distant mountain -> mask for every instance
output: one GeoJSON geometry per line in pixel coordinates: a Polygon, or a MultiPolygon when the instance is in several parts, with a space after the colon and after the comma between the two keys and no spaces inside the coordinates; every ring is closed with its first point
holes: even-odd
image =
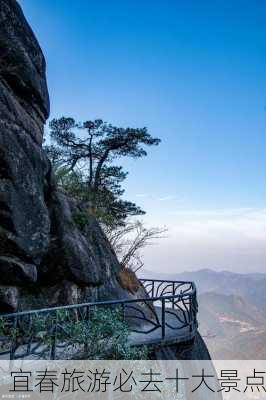
{"type": "Polygon", "coordinates": [[[210,353],[213,359],[241,359],[250,360],[255,359],[266,360],[266,330],[259,330],[257,331],[252,331],[244,333],[228,340],[218,340],[204,339],[210,353]]]}
{"type": "Polygon", "coordinates": [[[186,272],[175,274],[153,274],[148,271],[142,271],[143,276],[158,279],[181,280],[191,280],[195,282],[198,290],[199,313],[198,317],[199,323],[199,330],[205,341],[213,359],[266,359],[266,274],[257,273],[251,274],[239,274],[226,271],[217,272],[209,269],[205,269],[193,272],[186,272]]]}
{"type": "Polygon", "coordinates": [[[241,297],[233,295],[222,295],[214,293],[206,293],[199,296],[199,330],[204,339],[211,354],[213,359],[247,359],[266,358],[266,314],[255,306],[249,303],[241,297]]]}
{"type": "Polygon", "coordinates": [[[201,332],[205,331],[210,327],[209,317],[211,314],[211,319],[219,320],[219,325],[223,325],[227,327],[231,325],[236,326],[235,330],[239,333],[263,327],[266,327],[266,314],[255,306],[249,303],[241,297],[233,295],[222,295],[211,292],[203,294],[198,297],[199,307],[199,313],[201,332]],[[208,319],[205,317],[208,313],[208,319]]]}
{"type": "Polygon", "coordinates": [[[223,271],[219,272],[208,269],[203,269],[197,271],[172,274],[154,273],[147,271],[142,272],[143,276],[151,277],[152,276],[156,279],[191,280],[195,282],[199,293],[213,292],[224,295],[234,295],[242,297],[243,299],[247,299],[250,304],[253,304],[262,309],[266,312],[266,274],[252,273],[254,274],[244,274],[234,273],[227,271],[223,271]]]}

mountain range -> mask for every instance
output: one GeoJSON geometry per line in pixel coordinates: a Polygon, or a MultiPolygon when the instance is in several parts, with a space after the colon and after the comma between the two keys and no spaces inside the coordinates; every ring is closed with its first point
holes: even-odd
{"type": "Polygon", "coordinates": [[[157,279],[182,280],[191,280],[195,282],[198,291],[199,313],[198,317],[199,323],[199,330],[207,345],[213,359],[266,359],[266,274],[260,273],[242,274],[225,271],[218,272],[208,269],[204,269],[196,271],[171,274],[153,273],[149,271],[142,271],[142,276],[157,279]]]}

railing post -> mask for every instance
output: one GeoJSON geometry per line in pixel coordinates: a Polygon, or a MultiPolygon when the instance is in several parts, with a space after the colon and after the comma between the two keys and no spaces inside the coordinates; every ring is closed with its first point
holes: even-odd
{"type": "MultiPolygon", "coordinates": [[[[172,293],[174,297],[175,294],[175,282],[173,282],[172,293]]],[[[172,301],[172,308],[174,311],[174,305],[175,307],[174,300],[175,300],[173,296],[172,301]]]]}
{"type": "Polygon", "coordinates": [[[88,306],[86,306],[86,321],[89,321],[90,319],[90,307],[88,306]]]}
{"type": "Polygon", "coordinates": [[[15,353],[17,345],[17,324],[18,326],[17,315],[14,319],[13,324],[13,328],[12,339],[10,355],[10,360],[13,360],[15,357],[15,353]]]}
{"type": "Polygon", "coordinates": [[[162,305],[162,309],[161,313],[162,313],[161,317],[162,331],[162,340],[166,339],[165,338],[165,298],[162,298],[161,301],[162,305]]]}
{"type": "Polygon", "coordinates": [[[198,328],[198,324],[197,315],[198,309],[197,296],[197,292],[195,288],[195,292],[193,296],[192,310],[193,322],[195,322],[195,327],[198,328]]]}
{"type": "Polygon", "coordinates": [[[190,326],[189,329],[191,333],[193,329],[193,318],[194,320],[193,315],[193,296],[189,295],[189,324],[190,326]]]}
{"type": "Polygon", "coordinates": [[[53,360],[55,360],[56,354],[56,344],[57,328],[57,324],[58,320],[57,309],[56,312],[55,324],[52,329],[52,341],[50,357],[53,360]]]}
{"type": "MultiPolygon", "coordinates": [[[[86,306],[86,313],[85,320],[86,318],[86,323],[89,324],[90,316],[90,307],[88,306],[86,306]]],[[[87,340],[84,344],[84,351],[86,355],[88,352],[88,343],[87,340]]]]}

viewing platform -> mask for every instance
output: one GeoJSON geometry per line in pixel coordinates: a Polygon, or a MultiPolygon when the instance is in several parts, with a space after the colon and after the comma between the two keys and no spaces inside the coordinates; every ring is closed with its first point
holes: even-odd
{"type": "Polygon", "coordinates": [[[86,303],[34,310],[0,315],[1,326],[8,326],[9,335],[0,337],[0,359],[36,359],[40,358],[51,359],[61,358],[64,352],[73,353],[73,342],[71,336],[64,341],[60,340],[60,332],[64,332],[65,328],[70,321],[79,321],[90,322],[90,312],[99,307],[117,308],[121,311],[123,319],[128,323],[130,332],[129,337],[129,342],[131,346],[176,344],[189,341],[195,337],[197,330],[197,297],[195,284],[191,282],[146,279],[139,279],[146,292],[146,297],[134,299],[117,300],[86,303]],[[45,330],[41,325],[40,321],[45,321],[45,330]],[[36,327],[40,323],[39,332],[36,332],[36,327]],[[31,328],[35,323],[35,333],[31,328]],[[48,343],[43,337],[49,337],[48,343]]]}

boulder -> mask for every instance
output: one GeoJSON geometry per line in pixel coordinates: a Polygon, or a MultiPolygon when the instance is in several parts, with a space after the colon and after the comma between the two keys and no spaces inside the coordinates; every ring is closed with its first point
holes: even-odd
{"type": "Polygon", "coordinates": [[[8,284],[14,284],[21,285],[29,283],[33,283],[37,281],[37,270],[35,265],[31,264],[23,263],[15,259],[16,258],[0,256],[0,269],[1,283],[8,284]]]}
{"type": "Polygon", "coordinates": [[[10,313],[16,311],[18,307],[19,299],[19,292],[17,288],[15,287],[10,286],[5,286],[1,285],[0,288],[0,309],[2,313],[10,313]]]}

